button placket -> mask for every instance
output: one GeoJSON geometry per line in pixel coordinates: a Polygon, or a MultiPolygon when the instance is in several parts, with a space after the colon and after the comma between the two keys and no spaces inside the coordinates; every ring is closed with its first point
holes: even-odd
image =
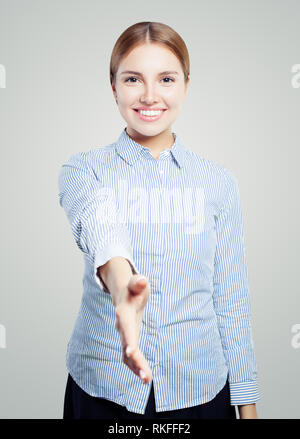
{"type": "Polygon", "coordinates": [[[163,170],[164,164],[164,160],[159,160],[157,164],[158,164],[158,169],[160,176],[164,175],[164,168],[163,170]]]}
{"type": "Polygon", "coordinates": [[[166,167],[166,162],[168,159],[170,155],[170,152],[167,150],[165,150],[161,152],[158,162],[158,169],[160,176],[163,176],[165,172],[164,167],[165,165],[166,167]]]}

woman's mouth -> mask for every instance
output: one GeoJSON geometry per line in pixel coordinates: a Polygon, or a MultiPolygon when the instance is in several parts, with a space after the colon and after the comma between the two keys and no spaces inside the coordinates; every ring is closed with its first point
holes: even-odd
{"type": "Polygon", "coordinates": [[[140,110],[134,109],[138,116],[141,120],[150,122],[159,120],[162,117],[163,113],[167,110],[156,110],[158,111],[150,110],[152,111],[140,110]]]}

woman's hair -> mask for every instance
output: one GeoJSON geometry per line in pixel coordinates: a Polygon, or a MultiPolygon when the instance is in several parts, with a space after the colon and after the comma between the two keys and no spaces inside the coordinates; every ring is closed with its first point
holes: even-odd
{"type": "Polygon", "coordinates": [[[131,50],[142,44],[153,43],[161,44],[173,52],[180,62],[183,70],[185,83],[187,82],[190,71],[190,65],[189,54],[185,43],[179,34],[168,25],[158,22],[139,22],[127,28],[119,37],[114,46],[111,57],[110,64],[110,81],[112,85],[115,85],[116,73],[122,58],[128,55],[131,50]]]}

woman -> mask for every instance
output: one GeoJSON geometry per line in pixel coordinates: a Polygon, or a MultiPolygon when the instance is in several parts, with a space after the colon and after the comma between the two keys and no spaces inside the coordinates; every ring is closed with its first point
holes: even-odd
{"type": "Polygon", "coordinates": [[[68,377],[64,407],[64,418],[236,418],[234,406],[238,406],[240,418],[257,418],[256,403],[258,399],[257,374],[250,323],[250,305],[241,211],[237,181],[229,170],[186,149],[171,128],[185,99],[190,81],[188,51],[182,38],[170,26],[155,22],[139,22],[125,30],[116,42],[111,56],[110,75],[112,90],[121,114],[127,124],[117,141],[105,147],[75,154],[62,167],[59,177],[60,204],[64,207],[77,244],[84,256],[85,268],[83,283],[84,288],[80,310],[68,347],[67,358],[68,377]]]}

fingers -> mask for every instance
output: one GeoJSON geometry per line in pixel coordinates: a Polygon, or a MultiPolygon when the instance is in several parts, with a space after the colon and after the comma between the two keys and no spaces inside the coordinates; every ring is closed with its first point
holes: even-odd
{"type": "Polygon", "coordinates": [[[129,293],[130,293],[126,299],[116,307],[116,322],[115,326],[120,335],[122,347],[124,363],[145,383],[149,383],[152,378],[152,373],[148,363],[144,356],[138,348],[138,343],[139,335],[142,323],[143,313],[145,305],[149,297],[150,289],[147,278],[142,275],[133,275],[130,279],[127,286],[129,293]]]}
{"type": "Polygon", "coordinates": [[[152,375],[151,370],[145,358],[138,348],[134,349],[129,346],[126,347],[124,358],[124,362],[144,383],[148,383],[152,380],[152,375]]]}
{"type": "Polygon", "coordinates": [[[135,321],[134,310],[131,316],[132,309],[128,310],[125,314],[124,309],[122,313],[119,308],[116,314],[116,329],[118,330],[121,340],[123,355],[123,361],[135,374],[141,378],[144,383],[150,382],[152,378],[151,370],[146,359],[139,349],[138,346],[138,341],[139,331],[137,331],[136,320],[135,321]],[[141,376],[141,371],[143,372],[141,376]]]}

